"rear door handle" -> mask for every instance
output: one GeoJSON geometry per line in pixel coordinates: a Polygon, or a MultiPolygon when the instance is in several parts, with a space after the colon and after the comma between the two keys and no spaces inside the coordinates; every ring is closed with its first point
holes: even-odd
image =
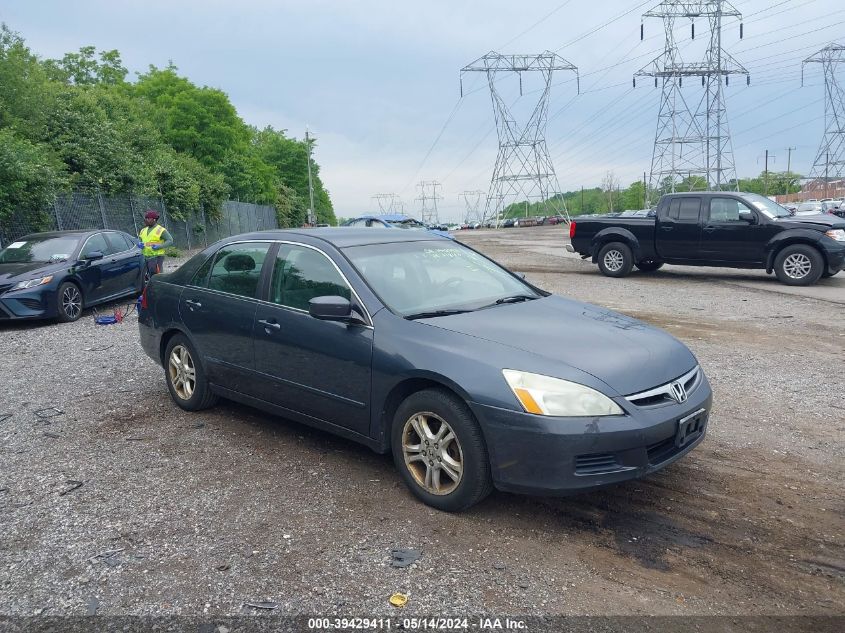
{"type": "Polygon", "coordinates": [[[186,299],[185,302],[187,304],[191,307],[201,308],[202,304],[199,302],[188,299],[186,299]]]}
{"type": "Polygon", "coordinates": [[[282,326],[278,323],[273,321],[267,320],[259,320],[258,323],[262,325],[267,329],[271,329],[280,330],[282,326]]]}
{"type": "Polygon", "coordinates": [[[706,232],[711,233],[716,230],[717,227],[713,226],[706,226],[702,229],[706,232]]]}
{"type": "Polygon", "coordinates": [[[664,231],[669,231],[673,230],[674,227],[670,226],[663,225],[659,228],[664,231]]]}

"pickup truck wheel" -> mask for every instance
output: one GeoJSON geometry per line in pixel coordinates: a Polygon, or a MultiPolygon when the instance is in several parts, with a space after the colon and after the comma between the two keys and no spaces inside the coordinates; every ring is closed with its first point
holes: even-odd
{"type": "Polygon", "coordinates": [[[606,276],[613,277],[625,277],[630,273],[634,264],[631,250],[626,244],[619,242],[613,242],[604,246],[600,251],[598,257],[598,263],[600,271],[606,276]]]}
{"type": "Polygon", "coordinates": [[[651,260],[644,260],[635,264],[638,269],[643,272],[652,272],[657,270],[661,268],[664,264],[663,262],[651,260]]]}
{"type": "Polygon", "coordinates": [[[803,244],[795,244],[783,248],[775,258],[774,267],[776,275],[781,282],[788,285],[801,286],[811,285],[817,282],[824,270],[824,261],[820,253],[811,246],[803,244]]]}

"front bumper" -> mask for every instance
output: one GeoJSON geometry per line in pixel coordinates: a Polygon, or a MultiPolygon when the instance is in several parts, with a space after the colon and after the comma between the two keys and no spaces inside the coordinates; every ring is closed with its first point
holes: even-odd
{"type": "Polygon", "coordinates": [[[840,271],[845,269],[845,243],[825,238],[823,246],[827,262],[827,272],[831,274],[835,274],[840,271]]]}
{"type": "Polygon", "coordinates": [[[563,495],[594,489],[632,479],[641,478],[662,468],[682,457],[703,440],[712,403],[712,392],[706,377],[702,376],[702,381],[684,403],[640,408],[627,403],[623,406],[629,413],[623,416],[592,418],[563,418],[540,416],[473,403],[471,408],[481,423],[488,447],[495,486],[501,490],[526,494],[563,495]],[[701,410],[705,411],[686,423],[697,423],[698,431],[679,446],[679,422],[701,410]]]}
{"type": "Polygon", "coordinates": [[[37,319],[55,318],[57,314],[56,309],[56,289],[50,284],[29,289],[14,291],[8,291],[0,295],[0,322],[14,320],[37,319]]]}

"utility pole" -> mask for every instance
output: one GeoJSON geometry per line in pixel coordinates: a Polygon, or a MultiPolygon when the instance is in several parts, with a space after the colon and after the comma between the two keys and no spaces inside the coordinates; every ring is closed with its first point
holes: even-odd
{"type": "MultiPolygon", "coordinates": [[[[770,154],[768,149],[765,150],[764,167],[764,195],[768,195],[768,177],[769,173],[768,166],[769,162],[770,154]]],[[[775,156],[771,156],[773,162],[776,158],[775,156]]],[[[759,157],[758,162],[759,164],[759,157]]]]}
{"type": "Polygon", "coordinates": [[[643,177],[643,184],[644,188],[643,201],[643,209],[648,209],[648,191],[647,176],[644,170],[643,177]]]}
{"type": "Polygon", "coordinates": [[[381,214],[386,215],[397,213],[400,207],[404,210],[404,206],[396,193],[379,193],[372,196],[371,198],[376,201],[381,214]]]}
{"type": "Polygon", "coordinates": [[[787,173],[788,175],[791,171],[791,154],[795,149],[796,151],[797,147],[789,147],[787,148],[786,148],[788,152],[788,156],[787,173]]]}
{"type": "Polygon", "coordinates": [[[480,223],[484,221],[480,211],[481,203],[487,193],[478,189],[472,191],[465,191],[459,194],[458,198],[463,200],[465,205],[465,223],[469,224],[480,223]]]}
{"type": "Polygon", "coordinates": [[[308,216],[307,220],[308,224],[312,226],[316,225],[316,218],[314,200],[314,193],[312,176],[311,161],[312,145],[307,126],[305,136],[308,154],[308,174],[309,196],[310,206],[308,210],[308,216]]]}
{"type": "Polygon", "coordinates": [[[802,86],[805,65],[809,63],[820,63],[823,69],[825,84],[825,132],[810,173],[810,177],[816,179],[820,177],[823,167],[825,182],[825,197],[828,197],[828,185],[830,177],[837,179],[845,178],[845,92],[838,82],[836,75],[837,68],[841,62],[845,61],[845,45],[837,44],[830,44],[802,62],[802,86]]]}
{"type": "Polygon", "coordinates": [[[420,195],[416,200],[421,202],[421,219],[422,223],[428,225],[439,224],[439,218],[437,206],[437,202],[442,199],[437,190],[443,186],[438,181],[422,181],[417,185],[420,190],[420,195]]]}
{"type": "MultiPolygon", "coordinates": [[[[722,78],[728,86],[730,74],[746,75],[746,84],[750,83],[749,72],[722,48],[722,20],[726,17],[741,20],[741,13],[725,0],[665,0],[642,16],[661,18],[664,24],[665,36],[664,52],[634,75],[634,88],[638,77],[654,77],[654,87],[663,87],[653,151],[650,183],[653,190],[662,185],[668,177],[671,191],[686,177],[701,176],[712,190],[739,189],[728,127],[722,78]],[[695,39],[695,18],[708,20],[710,38],[703,61],[689,62],[682,60],[674,31],[676,20],[690,19],[692,39],[695,39]],[[683,90],[683,81],[701,78],[701,87],[705,88],[703,97],[683,90]]],[[[743,36],[743,27],[740,23],[740,40],[743,36]]],[[[641,40],[645,30],[641,24],[641,40]]]]}
{"type": "Polygon", "coordinates": [[[563,216],[569,222],[566,206],[559,194],[560,187],[545,138],[553,73],[557,71],[573,71],[578,76],[577,67],[553,52],[546,51],[540,54],[526,55],[508,55],[490,52],[461,69],[461,77],[467,72],[480,72],[486,75],[493,103],[499,148],[485,207],[484,219],[498,217],[509,201],[534,200],[541,202],[542,214],[563,216]],[[529,72],[539,74],[544,85],[527,123],[520,124],[505,101],[497,86],[503,74],[518,74],[520,94],[522,97],[522,75],[529,72]]]}

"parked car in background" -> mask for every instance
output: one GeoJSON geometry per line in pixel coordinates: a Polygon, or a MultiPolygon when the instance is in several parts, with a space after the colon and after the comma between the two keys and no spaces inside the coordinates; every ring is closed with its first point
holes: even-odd
{"type": "Polygon", "coordinates": [[[794,215],[798,216],[807,215],[815,215],[823,213],[823,203],[819,202],[806,202],[800,204],[794,211],[794,215]]]}
{"type": "Polygon", "coordinates": [[[164,378],[175,404],[188,411],[206,409],[222,396],[353,439],[380,453],[390,452],[403,481],[421,501],[443,511],[460,511],[482,500],[494,487],[512,492],[555,495],[596,488],[645,476],[681,458],[704,439],[712,400],[711,385],[687,346],[659,329],[606,309],[551,295],[462,244],[420,231],[312,230],[263,231],[230,238],[209,247],[173,273],[154,276],[144,293],[138,315],[143,350],[164,369],[164,378]],[[525,336],[526,323],[544,335],[525,336]]]}
{"type": "Polygon", "coordinates": [[[59,231],[27,235],[11,243],[0,252],[0,321],[16,319],[56,319],[62,322],[76,321],[81,315],[84,309],[111,300],[140,294],[144,280],[144,257],[134,237],[121,231],[59,231]]]}
{"type": "Polygon", "coordinates": [[[385,214],[381,215],[365,215],[349,220],[342,227],[367,228],[409,229],[429,231],[433,233],[453,239],[448,234],[447,230],[440,225],[436,228],[428,227],[421,222],[412,217],[401,214],[385,214]]]}
{"type": "Polygon", "coordinates": [[[571,244],[567,249],[593,261],[606,276],[623,277],[629,274],[634,266],[645,272],[655,271],[665,263],[684,265],[761,269],[775,273],[780,281],[788,285],[811,285],[821,277],[833,276],[845,267],[845,221],[829,214],[792,215],[784,208],[759,194],[722,192],[696,192],[663,195],[658,205],[656,218],[598,218],[579,220],[570,227],[571,244]]]}

